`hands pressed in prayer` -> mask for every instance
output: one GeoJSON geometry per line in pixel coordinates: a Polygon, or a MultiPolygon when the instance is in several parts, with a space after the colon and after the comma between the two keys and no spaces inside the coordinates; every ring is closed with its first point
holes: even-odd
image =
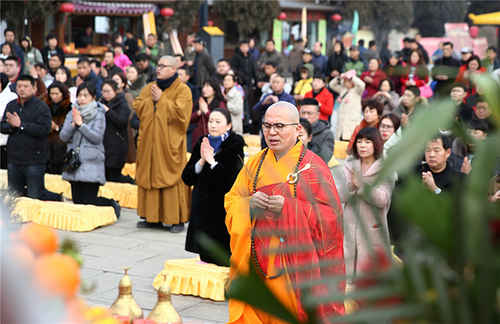
{"type": "Polygon", "coordinates": [[[262,192],[258,191],[250,197],[250,208],[259,208],[265,210],[269,210],[275,213],[281,213],[284,205],[284,197],[280,195],[268,195],[262,192]]]}
{"type": "Polygon", "coordinates": [[[204,137],[202,141],[200,149],[200,155],[202,160],[212,165],[215,163],[214,154],[214,150],[212,146],[210,144],[208,138],[204,137]]]}
{"type": "Polygon", "coordinates": [[[78,126],[78,127],[82,125],[83,121],[79,110],[74,107],[73,106],[72,111],[73,123],[72,121],[73,126],[78,126]]]}

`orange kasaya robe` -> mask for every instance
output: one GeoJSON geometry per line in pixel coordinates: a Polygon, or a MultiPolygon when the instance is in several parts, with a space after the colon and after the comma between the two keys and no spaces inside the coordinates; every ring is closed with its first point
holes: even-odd
{"type": "MultiPolygon", "coordinates": [[[[249,204],[258,167],[265,150],[250,159],[240,172],[230,192],[225,196],[226,224],[230,235],[231,259],[231,279],[238,274],[248,272],[251,253],[251,238],[252,228],[264,230],[277,229],[279,233],[270,237],[263,235],[259,237],[256,230],[254,237],[255,251],[261,270],[270,277],[283,271],[282,275],[273,279],[264,279],[269,288],[287,308],[301,319],[305,319],[306,315],[300,301],[300,290],[294,289],[293,285],[326,276],[344,275],[342,219],[342,209],[331,172],[321,158],[307,150],[298,168],[299,170],[309,163],[311,167],[299,174],[295,196],[294,185],[286,182],[288,173],[294,172],[304,145],[299,141],[288,153],[277,161],[273,152],[269,150],[266,154],[256,181],[256,191],[262,191],[269,195],[282,195],[286,199],[280,216],[264,210],[260,216],[251,217],[249,204]],[[335,265],[288,273],[287,268],[305,265],[313,265],[326,260],[337,261],[335,265]],[[268,248],[299,246],[308,247],[307,251],[274,254],[264,253],[268,248]]],[[[242,302],[231,299],[229,303],[229,323],[246,323],[251,324],[284,323],[279,320],[242,302]]],[[[343,303],[322,305],[318,309],[318,316],[323,317],[344,313],[343,303]]]]}

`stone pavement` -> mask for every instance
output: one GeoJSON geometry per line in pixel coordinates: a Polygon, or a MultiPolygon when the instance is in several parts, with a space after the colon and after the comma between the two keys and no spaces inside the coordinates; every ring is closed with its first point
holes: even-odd
{"type": "MultiPolygon", "coordinates": [[[[109,307],[117,297],[118,291],[118,284],[123,275],[124,267],[130,267],[129,274],[132,281],[134,298],[147,315],[155,305],[157,298],[157,294],[152,285],[153,279],[163,268],[164,263],[167,259],[188,258],[193,258],[197,255],[184,251],[186,232],[175,234],[159,229],[140,229],[136,228],[138,217],[135,210],[129,209],[122,209],[121,217],[115,224],[85,233],[59,231],[59,239],[70,238],[78,244],[83,261],[81,272],[82,282],[87,286],[95,284],[95,289],[90,293],[81,295],[89,304],[109,307]]],[[[227,302],[214,302],[210,300],[192,296],[172,295],[172,301],[175,308],[183,319],[184,323],[199,324],[216,324],[225,323],[228,318],[227,302]]]]}

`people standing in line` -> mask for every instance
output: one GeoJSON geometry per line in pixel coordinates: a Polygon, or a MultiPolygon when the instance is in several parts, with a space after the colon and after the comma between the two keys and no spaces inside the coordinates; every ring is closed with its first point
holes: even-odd
{"type": "Polygon", "coordinates": [[[101,103],[105,112],[106,126],[103,141],[105,152],[105,173],[107,181],[127,183],[133,183],[133,179],[128,176],[123,176],[121,172],[127,158],[127,154],[129,147],[127,130],[130,113],[130,109],[126,100],[123,91],[119,91],[117,83],[113,80],[108,79],[103,82],[101,103]]]}
{"type": "Polygon", "coordinates": [[[46,38],[47,44],[46,46],[42,48],[41,52],[44,64],[45,64],[50,67],[49,61],[51,57],[56,56],[57,56],[61,58],[61,62],[64,66],[65,60],[65,55],[63,49],[59,46],[57,38],[54,34],[48,34],[46,38]]]}
{"type": "Polygon", "coordinates": [[[99,206],[110,206],[114,208],[115,214],[119,219],[121,207],[116,201],[98,196],[99,186],[104,185],[106,181],[105,176],[105,151],[103,142],[106,125],[105,111],[102,105],[96,101],[96,91],[92,83],[83,82],[78,86],[77,93],[77,101],[73,106],[71,111],[67,114],[62,128],[60,131],[60,139],[67,144],[68,151],[73,150],[78,153],[81,164],[76,170],[70,169],[66,169],[62,175],[63,179],[70,182],[73,203],[78,204],[89,204],[99,206]]]}
{"type": "Polygon", "coordinates": [[[348,141],[351,137],[354,130],[362,119],[361,106],[361,100],[365,87],[365,83],[356,76],[356,70],[350,70],[331,80],[329,85],[332,90],[340,94],[337,98],[339,105],[335,138],[337,140],[343,140],[348,141]]]}
{"type": "Polygon", "coordinates": [[[182,181],[181,176],[182,170],[186,163],[186,133],[190,120],[192,105],[192,97],[188,86],[181,81],[176,73],[177,61],[175,57],[165,56],[158,61],[157,76],[157,81],[149,83],[142,89],[140,94],[134,101],[133,107],[137,114],[140,124],[137,148],[136,177],[136,182],[138,186],[138,215],[143,221],[138,222],[138,227],[161,227],[163,223],[172,232],[177,233],[182,231],[189,215],[189,189],[182,181]]]}
{"type": "Polygon", "coordinates": [[[208,136],[200,138],[194,147],[193,152],[182,174],[182,178],[185,184],[193,187],[190,219],[185,246],[185,250],[200,254],[201,261],[224,266],[229,266],[229,259],[224,262],[217,261],[198,241],[201,234],[205,234],[218,243],[229,255],[230,251],[230,238],[225,224],[226,212],[224,208],[224,196],[231,188],[243,164],[243,148],[245,143],[242,137],[232,131],[231,115],[228,110],[217,108],[210,113],[208,126],[209,131],[208,136]]]}
{"type": "Polygon", "coordinates": [[[316,154],[327,164],[330,160],[333,154],[335,141],[334,136],[327,121],[320,119],[320,105],[316,99],[312,98],[306,98],[300,102],[300,117],[308,120],[311,125],[311,136],[313,136],[306,147],[316,154]]]}
{"type": "Polygon", "coordinates": [[[243,97],[241,93],[236,87],[236,78],[234,74],[227,74],[224,78],[223,84],[224,88],[223,95],[225,99],[227,108],[231,115],[231,121],[232,129],[236,134],[243,135],[243,109],[244,101],[243,97]]]}
{"type": "Polygon", "coordinates": [[[363,265],[372,262],[373,258],[377,257],[377,253],[388,251],[390,242],[389,237],[387,213],[390,207],[392,191],[394,185],[393,181],[386,181],[370,189],[369,195],[365,195],[368,186],[373,184],[382,168],[383,143],[377,128],[368,127],[361,130],[355,138],[353,149],[353,158],[347,160],[344,164],[344,173],[346,180],[347,194],[344,207],[344,253],[346,268],[346,275],[354,277],[363,275],[363,265]]]}
{"type": "Polygon", "coordinates": [[[46,102],[50,110],[52,116],[51,129],[48,139],[48,154],[47,173],[54,174],[62,174],[64,167],[64,159],[67,147],[65,143],[59,138],[59,134],[62,128],[68,112],[72,110],[72,103],[70,99],[70,94],[68,88],[62,83],[58,81],[54,81],[48,88],[48,94],[46,102]]]}

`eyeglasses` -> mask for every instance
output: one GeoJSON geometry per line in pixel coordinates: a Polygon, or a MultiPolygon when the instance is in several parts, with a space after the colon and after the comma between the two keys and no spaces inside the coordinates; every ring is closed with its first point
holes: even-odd
{"type": "Polygon", "coordinates": [[[157,67],[158,70],[168,67],[172,67],[172,65],[168,65],[158,64],[157,67]]]}
{"type": "Polygon", "coordinates": [[[278,132],[279,132],[283,131],[286,126],[289,126],[298,125],[298,123],[291,123],[287,124],[281,123],[276,123],[272,124],[270,123],[264,122],[263,121],[262,126],[263,131],[269,131],[273,128],[278,132]]]}

